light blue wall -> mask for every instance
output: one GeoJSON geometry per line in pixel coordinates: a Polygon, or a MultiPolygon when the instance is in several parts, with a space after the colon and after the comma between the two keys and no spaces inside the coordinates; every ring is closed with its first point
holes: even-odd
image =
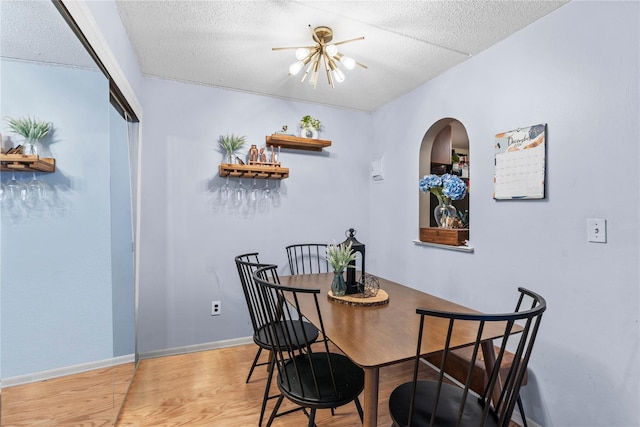
{"type": "Polygon", "coordinates": [[[485,311],[510,309],[515,304],[516,286],[526,286],[543,294],[549,303],[530,366],[529,384],[522,390],[526,414],[542,426],[639,426],[639,287],[639,144],[640,2],[572,2],[409,94],[381,108],[373,115],[374,131],[373,151],[384,152],[389,173],[384,183],[371,186],[370,235],[367,247],[368,263],[380,275],[485,311]],[[415,246],[411,241],[418,237],[418,178],[418,153],[423,136],[432,123],[444,117],[458,118],[465,126],[470,138],[471,202],[470,240],[476,251],[472,254],[415,246]],[[540,123],[548,123],[546,199],[537,201],[493,201],[493,146],[495,133],[540,123]],[[587,243],[587,218],[607,218],[607,244],[587,243]]]}
{"type": "MultiPolygon", "coordinates": [[[[344,231],[354,226],[361,241],[368,243],[368,185],[369,145],[372,136],[368,114],[280,100],[273,98],[155,79],[146,79],[143,93],[144,121],[143,126],[139,330],[138,348],[141,353],[189,345],[251,336],[252,330],[233,258],[239,254],[254,251],[262,252],[262,260],[284,266],[286,259],[285,246],[294,243],[344,241],[344,231]],[[212,205],[224,180],[218,176],[218,166],[223,158],[216,141],[221,134],[234,133],[247,136],[249,144],[264,145],[266,137],[286,125],[294,131],[301,117],[307,113],[319,118],[327,129],[321,137],[332,141],[332,146],[320,153],[289,150],[283,150],[281,156],[282,166],[290,168],[290,178],[281,181],[282,206],[251,216],[214,209],[212,205]],[[214,317],[210,316],[212,300],[222,300],[222,315],[214,317]]],[[[253,182],[244,178],[243,185],[250,186],[253,182]]],[[[235,186],[239,180],[233,178],[230,183],[235,186]]],[[[272,189],[276,182],[268,180],[272,189]]],[[[257,180],[261,187],[265,180],[257,180]]]]}
{"type": "MultiPolygon", "coordinates": [[[[111,291],[110,211],[109,198],[109,116],[108,83],[100,71],[74,69],[2,60],[2,117],[32,115],[52,122],[54,131],[50,139],[50,152],[56,160],[56,173],[39,174],[39,178],[56,188],[57,202],[38,218],[23,216],[14,220],[2,211],[2,227],[1,313],[2,319],[2,374],[5,378],[111,358],[113,354],[111,291]]],[[[15,136],[5,133],[3,137],[21,143],[15,136]]],[[[6,182],[11,176],[3,171],[1,181],[6,182]]]]}

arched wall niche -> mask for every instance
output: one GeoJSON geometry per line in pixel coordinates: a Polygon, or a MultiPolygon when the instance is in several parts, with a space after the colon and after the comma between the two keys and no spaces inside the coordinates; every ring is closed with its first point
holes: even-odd
{"type": "MultiPolygon", "coordinates": [[[[431,125],[423,137],[419,154],[419,179],[426,175],[433,173],[440,175],[442,171],[437,171],[432,168],[438,165],[451,164],[451,150],[455,150],[457,154],[466,154],[466,160],[469,164],[469,138],[465,127],[460,121],[454,118],[442,118],[431,125]],[[442,160],[445,155],[447,160],[442,160]]],[[[435,197],[419,192],[419,221],[418,228],[434,227],[433,210],[437,202],[435,197]]],[[[463,212],[469,210],[469,194],[462,200],[453,202],[457,209],[462,209],[463,212]]]]}

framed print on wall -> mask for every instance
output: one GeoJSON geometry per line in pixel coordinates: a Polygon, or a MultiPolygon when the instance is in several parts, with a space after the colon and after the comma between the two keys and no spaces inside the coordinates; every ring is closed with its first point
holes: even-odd
{"type": "Polygon", "coordinates": [[[546,143],[546,123],[496,134],[494,149],[495,154],[494,199],[541,199],[545,197],[546,143]]]}

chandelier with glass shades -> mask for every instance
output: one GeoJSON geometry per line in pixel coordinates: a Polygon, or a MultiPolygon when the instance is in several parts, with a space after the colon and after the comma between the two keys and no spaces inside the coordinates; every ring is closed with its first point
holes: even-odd
{"type": "Polygon", "coordinates": [[[316,88],[321,66],[326,73],[329,85],[335,88],[335,82],[342,83],[345,79],[345,75],[342,70],[338,67],[337,62],[339,62],[348,70],[353,70],[356,65],[367,69],[367,67],[351,58],[344,55],[338,51],[338,45],[344,44],[350,42],[364,39],[364,37],[360,37],[333,43],[333,32],[330,27],[320,26],[312,30],[313,41],[317,44],[311,46],[295,47],[282,47],[272,48],[272,50],[295,50],[297,61],[289,67],[289,75],[297,75],[302,69],[306,67],[306,71],[302,77],[301,83],[305,81],[309,75],[309,83],[316,88]]]}

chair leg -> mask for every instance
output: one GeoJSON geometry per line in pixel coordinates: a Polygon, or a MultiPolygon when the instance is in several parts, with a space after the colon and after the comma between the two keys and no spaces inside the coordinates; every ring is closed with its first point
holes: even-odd
{"type": "Polygon", "coordinates": [[[309,420],[308,427],[315,427],[315,421],[314,423],[315,418],[316,410],[315,408],[311,408],[311,411],[309,415],[309,420]]]}
{"type": "Polygon", "coordinates": [[[280,396],[273,410],[269,419],[266,427],[270,427],[277,414],[277,412],[284,398],[284,395],[280,395],[280,396]]]}
{"type": "Polygon", "coordinates": [[[258,426],[261,427],[264,416],[265,411],[267,402],[270,398],[269,395],[271,382],[272,382],[273,373],[275,369],[275,359],[271,359],[271,361],[269,364],[269,372],[264,394],[258,426]]]}
{"type": "Polygon", "coordinates": [[[527,420],[526,422],[526,417],[523,406],[522,401],[520,395],[518,395],[517,402],[518,408],[520,412],[521,418],[523,422],[523,427],[528,427],[527,420]]]}
{"type": "Polygon", "coordinates": [[[363,410],[358,398],[356,396],[356,399],[354,401],[355,404],[361,420],[362,423],[363,421],[363,410]]]}
{"type": "Polygon", "coordinates": [[[258,346],[258,350],[251,367],[247,378],[246,381],[246,383],[248,383],[254,370],[257,365],[258,360],[261,354],[262,348],[258,346]]]}

